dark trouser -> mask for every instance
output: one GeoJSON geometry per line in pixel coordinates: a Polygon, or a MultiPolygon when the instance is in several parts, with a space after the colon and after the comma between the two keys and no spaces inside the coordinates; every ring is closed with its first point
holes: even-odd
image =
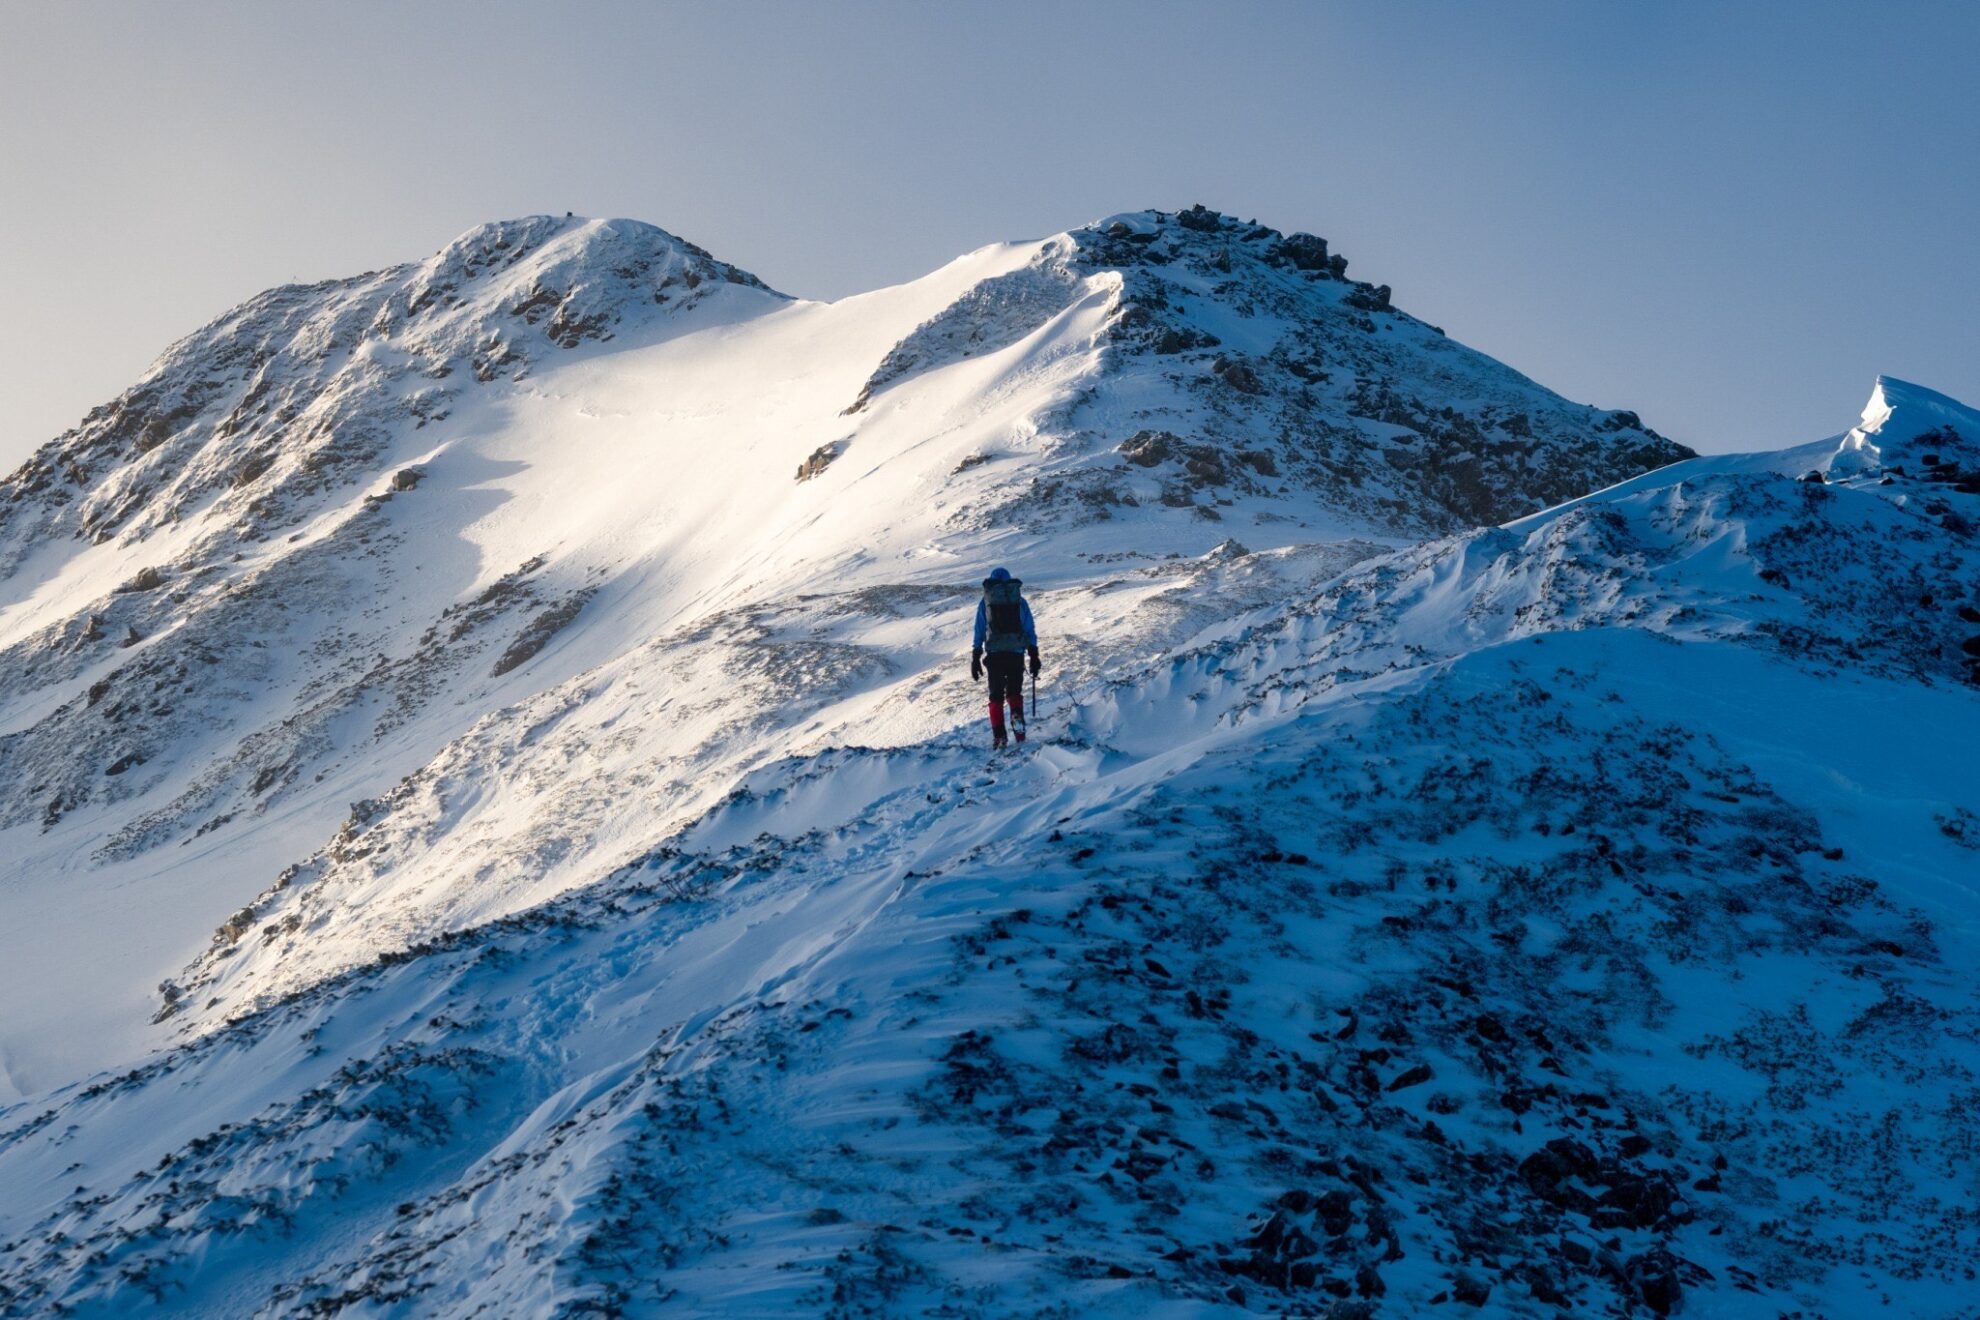
{"type": "Polygon", "coordinates": [[[1008,704],[1014,727],[1021,732],[1024,727],[1023,685],[1024,681],[1024,657],[1021,653],[991,652],[984,656],[989,692],[989,718],[993,731],[1001,731],[1005,728],[1004,707],[1008,704]]]}

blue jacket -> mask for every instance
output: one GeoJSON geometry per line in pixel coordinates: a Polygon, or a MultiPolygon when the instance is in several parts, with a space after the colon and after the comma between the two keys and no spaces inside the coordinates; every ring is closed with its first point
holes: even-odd
{"type": "MultiPolygon", "coordinates": [[[[979,600],[975,618],[972,647],[980,649],[985,645],[988,631],[987,601],[979,600]]],[[[1021,598],[1019,604],[1022,630],[1027,646],[1033,650],[1038,647],[1033,616],[1028,603],[1021,598]]]]}

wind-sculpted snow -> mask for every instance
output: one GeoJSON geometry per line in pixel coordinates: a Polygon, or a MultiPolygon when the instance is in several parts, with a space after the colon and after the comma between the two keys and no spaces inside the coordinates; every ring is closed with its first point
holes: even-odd
{"type": "MultiPolygon", "coordinates": [[[[1769,596],[1728,591],[1719,538],[1622,539],[1597,504],[1525,537],[1495,532],[1370,564],[1293,611],[1269,610],[1085,699],[1065,737],[988,765],[959,735],[892,750],[846,747],[765,765],[692,826],[586,891],[351,972],[143,1066],[0,1119],[0,1174],[19,1195],[0,1224],[0,1294],[15,1311],[316,1314],[404,1307],[434,1313],[1127,1314],[1180,1305],[1205,1313],[1415,1314],[1442,1300],[1496,1313],[1961,1314],[1976,1210],[1964,1178],[1980,1085],[1971,985],[1975,915],[1961,758],[1980,726],[1973,690],[1893,642],[1846,671],[1729,619],[1769,596]]],[[[1802,483],[1775,477],[1715,481],[1801,526],[1802,483]]],[[[1827,496],[1899,508],[1890,488],[1868,483],[1827,496]]],[[[1653,502],[1624,497],[1622,525],[1663,523],[1653,502]]],[[[1971,556],[1972,545],[1914,538],[1920,557],[1971,556]]],[[[1876,525],[1867,503],[1835,535],[1876,525]]]]}
{"type": "Polygon", "coordinates": [[[1975,434],[1973,410],[1936,391],[1886,376],[1878,379],[1858,425],[1845,434],[1835,453],[1820,468],[1838,478],[1870,471],[1895,469],[1954,481],[1980,463],[1980,434],[1975,434]]]}
{"type": "Polygon", "coordinates": [[[874,393],[907,376],[965,358],[1007,348],[1037,332],[1087,292],[1083,282],[1061,262],[1049,260],[1057,253],[1057,244],[1048,244],[1037,263],[981,282],[893,348],[846,411],[854,414],[868,405],[874,393]]]}
{"type": "MultiPolygon", "coordinates": [[[[165,1016],[193,1029],[288,993],[296,986],[555,894],[572,862],[637,851],[719,800],[737,773],[792,740],[794,724],[848,720],[844,705],[901,676],[885,652],[850,640],[899,621],[917,629],[958,630],[975,595],[947,587],[871,587],[724,613],[661,636],[621,661],[490,716],[379,798],[356,803],[340,829],[317,854],[288,870],[217,932],[211,948],[165,987],[165,1016]],[[533,801],[526,815],[501,799],[520,789],[533,801]],[[671,734],[663,743],[652,738],[656,723],[671,734]]],[[[1232,545],[1203,559],[1114,570],[1091,589],[1140,602],[1125,618],[1054,640],[1059,681],[1076,683],[1159,645],[1328,577],[1375,549],[1366,545],[1259,558],[1232,545]]],[[[974,713],[975,703],[940,680],[938,671],[912,685],[920,699],[945,703],[951,722],[974,713]]],[[[1045,595],[1038,605],[1067,622],[1073,602],[1045,595]]]]}

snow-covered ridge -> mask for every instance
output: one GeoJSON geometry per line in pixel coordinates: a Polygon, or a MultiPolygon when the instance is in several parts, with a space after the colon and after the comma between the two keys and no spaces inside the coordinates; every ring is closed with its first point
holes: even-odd
{"type": "Polygon", "coordinates": [[[1573,404],[1400,311],[1388,287],[1347,280],[1347,259],[1314,235],[1279,231],[1197,205],[1181,212],[1126,212],[1042,241],[1024,267],[985,279],[898,343],[862,387],[847,413],[862,413],[897,382],[1038,336],[1084,303],[1100,301],[1107,315],[1091,341],[1105,365],[1051,422],[1064,463],[1049,486],[1014,507],[1013,515],[1041,528],[1065,520],[1057,505],[1089,518],[1119,517],[1151,493],[1119,478],[1117,453],[1161,479],[1154,495],[1163,505],[1215,520],[1237,495],[1267,500],[1296,491],[1372,530],[1438,531],[1506,519],[1688,456],[1688,451],[1645,427],[1634,413],[1573,404]]]}
{"type": "MultiPolygon", "coordinates": [[[[1096,603],[1166,580],[1155,602],[1192,641],[1141,662],[1110,653],[1030,758],[985,764],[966,730],[888,748],[846,745],[766,761],[686,826],[569,896],[338,975],[151,1063],[1,1114],[0,1284],[7,1305],[105,1314],[136,1304],[249,1314],[414,1306],[430,1314],[579,1310],[908,1314],[965,1302],[978,1313],[1410,1313],[1454,1301],[1493,1314],[1962,1313],[1975,1210],[1960,1180],[1980,1062],[1967,967],[1980,950],[1980,809],[1958,769],[1980,726],[1966,639],[1980,640],[1980,546],[1963,481],[1878,469],[1825,481],[1704,461],[1506,529],[1481,529],[1346,566],[1226,544],[1197,561],[1122,566],[1093,588],[1096,603]]],[[[915,606],[897,597],[805,605],[875,636],[915,606]]]]}
{"type": "Polygon", "coordinates": [[[1735,453],[1694,458],[1620,482],[1509,524],[1516,528],[1536,526],[1573,505],[1610,501],[1622,495],[1725,475],[1782,475],[1812,480],[1855,481],[1868,475],[1887,485],[1915,478],[1929,484],[1919,489],[1943,512],[1953,510],[1935,497],[1945,488],[1969,495],[1980,480],[1980,413],[1948,396],[1886,375],[1879,375],[1857,425],[1843,434],[1781,450],[1735,453]]]}

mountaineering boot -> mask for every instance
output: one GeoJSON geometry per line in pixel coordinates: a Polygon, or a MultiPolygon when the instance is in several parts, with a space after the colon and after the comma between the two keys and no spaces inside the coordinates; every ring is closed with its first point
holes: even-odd
{"type": "Polygon", "coordinates": [[[1022,694],[1014,694],[1009,697],[1010,714],[1010,728],[1017,743],[1021,744],[1025,741],[1026,733],[1025,711],[1022,694]]]}
{"type": "MultiPolygon", "coordinates": [[[[1007,746],[1007,739],[1005,730],[997,727],[993,732],[993,750],[1001,750],[1007,746]]],[[[1023,741],[1021,734],[1018,741],[1023,741]]]]}
{"type": "Polygon", "coordinates": [[[990,725],[993,736],[993,749],[1003,749],[1006,745],[1006,730],[1003,715],[1003,707],[1001,702],[991,701],[988,708],[990,725]]]}

